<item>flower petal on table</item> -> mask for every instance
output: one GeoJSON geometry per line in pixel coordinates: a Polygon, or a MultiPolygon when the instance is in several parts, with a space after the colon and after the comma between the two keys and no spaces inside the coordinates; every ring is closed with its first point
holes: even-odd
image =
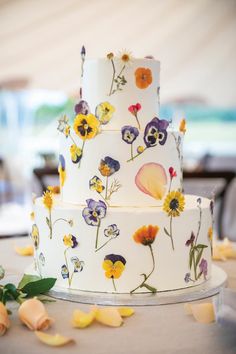
{"type": "Polygon", "coordinates": [[[203,303],[197,304],[193,303],[195,304],[185,304],[189,306],[185,307],[189,312],[189,314],[192,314],[196,321],[200,323],[208,324],[213,322],[215,321],[215,317],[214,308],[212,303],[203,303]]]}
{"type": "Polygon", "coordinates": [[[47,313],[44,305],[42,302],[35,298],[31,299],[29,299],[24,301],[20,306],[18,310],[18,314],[21,321],[31,330],[45,330],[49,328],[53,321],[53,319],[49,317],[47,313]]]}
{"type": "Polygon", "coordinates": [[[59,334],[51,335],[40,331],[36,331],[34,332],[38,339],[45,344],[49,345],[50,346],[63,346],[69,343],[71,343],[75,341],[71,338],[65,337],[59,334]]]}
{"type": "Polygon", "coordinates": [[[135,313],[133,312],[135,312],[133,308],[127,307],[120,307],[119,306],[118,311],[121,317],[129,317],[135,313]]]}
{"type": "Polygon", "coordinates": [[[21,247],[15,246],[15,251],[18,255],[23,256],[33,256],[34,252],[33,246],[31,245],[26,245],[28,246],[21,247]]]}
{"type": "Polygon", "coordinates": [[[112,307],[108,307],[106,308],[98,308],[96,312],[95,313],[95,317],[98,322],[107,326],[114,327],[119,327],[123,324],[123,320],[117,308],[112,307]]]}
{"type": "Polygon", "coordinates": [[[2,302],[0,302],[0,336],[4,335],[6,331],[10,326],[10,321],[8,315],[7,310],[6,308],[2,302]]]}
{"type": "Polygon", "coordinates": [[[78,309],[73,312],[72,321],[72,323],[73,327],[78,328],[84,328],[89,326],[94,320],[96,311],[94,310],[92,310],[88,313],[86,313],[78,309]]]}

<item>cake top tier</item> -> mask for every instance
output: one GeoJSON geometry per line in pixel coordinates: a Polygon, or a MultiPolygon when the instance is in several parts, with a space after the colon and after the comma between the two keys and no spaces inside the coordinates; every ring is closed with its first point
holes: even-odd
{"type": "Polygon", "coordinates": [[[160,62],[156,60],[147,58],[141,59],[137,59],[131,58],[128,54],[124,54],[119,57],[114,57],[111,52],[106,58],[98,59],[85,59],[82,63],[82,99],[88,103],[91,112],[97,116],[107,124],[103,124],[103,129],[112,130],[119,130],[125,125],[132,125],[143,130],[149,121],[153,118],[159,115],[160,68],[160,62]]]}

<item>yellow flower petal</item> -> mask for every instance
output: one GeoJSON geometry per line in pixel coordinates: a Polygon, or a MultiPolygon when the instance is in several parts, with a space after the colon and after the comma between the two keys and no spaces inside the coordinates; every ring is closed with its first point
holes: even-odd
{"type": "Polygon", "coordinates": [[[95,317],[98,322],[107,326],[114,327],[119,327],[122,325],[123,321],[123,320],[117,308],[112,307],[108,307],[106,308],[98,308],[95,314],[95,317]]]}
{"type": "Polygon", "coordinates": [[[0,336],[4,335],[6,331],[10,326],[10,321],[8,315],[7,310],[6,308],[2,302],[0,302],[0,336]]]}
{"type": "Polygon", "coordinates": [[[215,321],[215,317],[214,308],[212,303],[202,303],[198,304],[189,304],[189,307],[188,307],[196,321],[200,323],[208,324],[213,322],[215,321]]]}
{"type": "Polygon", "coordinates": [[[44,330],[48,329],[53,321],[48,315],[45,308],[44,304],[36,298],[32,298],[32,299],[25,300],[20,306],[18,310],[18,314],[21,321],[22,322],[31,330],[44,330]]]}
{"type": "Polygon", "coordinates": [[[110,270],[113,266],[113,262],[110,260],[105,260],[102,265],[103,269],[107,271],[111,271],[110,270]]]}
{"type": "Polygon", "coordinates": [[[32,256],[34,253],[33,246],[31,245],[26,245],[28,246],[20,247],[15,246],[15,251],[18,255],[23,256],[32,256]]]}
{"type": "Polygon", "coordinates": [[[97,311],[92,310],[88,313],[86,313],[78,309],[73,312],[72,323],[73,327],[78,328],[83,328],[87,327],[94,321],[95,317],[95,312],[97,311]]]}
{"type": "Polygon", "coordinates": [[[135,312],[133,308],[127,307],[119,307],[118,310],[119,314],[123,317],[129,317],[135,313],[133,312],[135,312]]]}
{"type": "Polygon", "coordinates": [[[71,343],[75,341],[71,338],[65,337],[59,334],[52,335],[39,331],[35,331],[35,334],[40,341],[50,346],[63,346],[69,343],[71,343]]]}

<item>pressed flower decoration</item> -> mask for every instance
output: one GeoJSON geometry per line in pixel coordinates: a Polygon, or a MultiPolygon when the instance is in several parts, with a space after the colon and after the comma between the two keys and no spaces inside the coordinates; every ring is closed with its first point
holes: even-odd
{"type": "Polygon", "coordinates": [[[73,220],[68,220],[63,218],[59,218],[54,221],[52,221],[52,211],[54,203],[54,194],[51,192],[53,191],[46,190],[48,191],[44,192],[42,199],[43,204],[48,211],[49,215],[50,216],[46,217],[46,222],[49,229],[49,238],[52,239],[53,233],[53,227],[57,222],[62,221],[68,223],[72,228],[73,224],[73,220]]]}
{"type": "MultiPolygon", "coordinates": [[[[165,144],[167,139],[168,135],[167,129],[169,125],[169,122],[165,120],[160,120],[159,118],[155,117],[146,125],[144,132],[144,138],[143,136],[145,146],[138,146],[136,155],[131,154],[131,158],[126,161],[129,162],[133,160],[142,154],[146,149],[154,147],[158,144],[163,145],[165,144]]],[[[124,126],[121,130],[122,134],[122,138],[126,143],[130,144],[129,140],[125,139],[123,139],[123,132],[125,127],[124,126]]],[[[129,127],[133,129],[135,128],[131,127],[129,127]]],[[[133,148],[132,146],[132,150],[133,152],[133,148]]]]}
{"type": "Polygon", "coordinates": [[[135,72],[135,80],[136,86],[140,89],[145,89],[152,84],[152,73],[150,69],[149,68],[145,68],[142,67],[138,68],[137,68],[135,72]]]}
{"type": "Polygon", "coordinates": [[[81,78],[83,77],[84,69],[84,65],[86,53],[86,50],[84,46],[82,46],[81,51],[81,78]]]}
{"type": "Polygon", "coordinates": [[[110,224],[104,231],[104,236],[108,239],[103,245],[96,249],[96,252],[103,248],[105,246],[114,239],[118,237],[120,233],[120,231],[117,226],[116,224],[110,224]]]}
{"type": "Polygon", "coordinates": [[[105,276],[110,279],[112,279],[113,287],[115,292],[117,291],[115,283],[115,279],[116,279],[120,278],[122,274],[125,269],[126,261],[124,257],[120,255],[112,254],[108,254],[110,255],[105,256],[102,266],[105,271],[105,276]]]}
{"type": "Polygon", "coordinates": [[[32,226],[31,237],[33,242],[35,253],[35,268],[41,276],[41,271],[40,266],[38,262],[38,255],[37,255],[39,244],[39,232],[38,228],[36,224],[33,224],[32,226]]]}
{"type": "Polygon", "coordinates": [[[69,269],[69,265],[67,255],[68,251],[77,247],[78,246],[78,242],[75,236],[71,234],[67,234],[69,235],[64,235],[63,240],[63,242],[66,247],[64,254],[65,260],[65,264],[62,265],[61,270],[61,274],[63,278],[64,279],[68,279],[68,283],[70,288],[73,278],[74,274],[82,271],[84,266],[84,262],[79,260],[76,256],[72,256],[70,260],[73,266],[73,270],[71,272],[69,269]]]}
{"type": "Polygon", "coordinates": [[[173,178],[177,176],[177,173],[172,166],[171,168],[170,166],[169,170],[170,182],[169,189],[169,193],[171,191],[171,187],[173,178]]]}
{"type": "Polygon", "coordinates": [[[149,225],[147,226],[145,225],[140,228],[134,233],[133,238],[136,243],[140,244],[149,248],[151,254],[152,262],[152,267],[151,271],[150,271],[147,276],[144,272],[142,275],[144,278],[140,285],[139,285],[129,293],[134,293],[135,291],[139,289],[146,288],[149,292],[156,293],[157,289],[155,287],[151,286],[147,283],[147,281],[153,273],[155,269],[155,260],[152,245],[155,240],[156,237],[159,230],[158,226],[149,225]]]}
{"type": "Polygon", "coordinates": [[[167,178],[165,170],[162,165],[155,163],[147,163],[141,167],[136,175],[135,179],[135,183],[139,190],[157,200],[161,200],[165,194],[166,190],[167,178]]]}
{"type": "Polygon", "coordinates": [[[124,52],[117,58],[116,59],[113,53],[109,53],[107,54],[107,58],[111,64],[112,68],[112,78],[109,93],[108,95],[110,96],[117,92],[118,91],[122,91],[124,86],[126,85],[127,81],[124,75],[124,72],[126,68],[132,61],[132,57],[130,53],[128,52],[124,52]],[[119,67],[119,71],[116,66],[115,60],[118,61],[119,67]],[[121,67],[120,69],[120,65],[121,63],[121,67]]]}
{"type": "MultiPolygon", "coordinates": [[[[181,140],[182,140],[180,135],[179,134],[177,138],[174,132],[172,132],[172,135],[175,141],[177,153],[180,164],[181,171],[180,180],[182,186],[183,178],[183,154],[181,152],[181,140]]],[[[185,134],[186,130],[186,120],[184,119],[182,119],[179,126],[179,132],[185,134]]]]}
{"type": "Polygon", "coordinates": [[[102,176],[105,177],[105,186],[102,181],[98,176],[94,176],[89,182],[90,191],[91,190],[96,191],[104,200],[108,205],[111,198],[111,196],[119,190],[121,186],[118,180],[114,179],[110,186],[109,185],[109,177],[113,175],[115,173],[120,170],[120,162],[108,156],[107,156],[103,159],[101,159],[98,169],[102,176]],[[104,191],[104,196],[103,194],[104,191]]]}
{"type": "Polygon", "coordinates": [[[163,208],[163,209],[167,214],[170,219],[170,223],[169,230],[167,230],[164,226],[164,231],[167,236],[170,237],[171,241],[172,248],[174,251],[174,246],[173,233],[172,226],[173,218],[180,216],[181,212],[185,211],[184,210],[185,204],[185,198],[183,194],[179,191],[175,191],[171,191],[166,197],[164,201],[163,208]]]}
{"type": "Polygon", "coordinates": [[[201,198],[197,198],[197,206],[199,210],[199,217],[197,233],[196,234],[192,231],[190,238],[185,243],[186,247],[189,247],[189,266],[190,272],[187,273],[184,278],[186,283],[190,282],[190,281],[194,282],[196,281],[203,275],[205,280],[207,273],[207,262],[203,257],[202,258],[204,250],[209,246],[202,244],[198,243],[198,239],[200,232],[202,220],[201,198]],[[191,276],[191,272],[193,269],[193,276],[191,276]]]}
{"type": "Polygon", "coordinates": [[[139,103],[135,103],[137,104],[134,104],[128,107],[129,112],[134,116],[137,122],[138,128],[140,131],[141,127],[138,117],[138,113],[141,109],[141,104],[139,103]]]}
{"type": "Polygon", "coordinates": [[[211,249],[211,255],[213,255],[213,234],[214,218],[214,200],[212,199],[209,206],[212,220],[212,225],[209,229],[208,232],[208,238],[210,243],[211,249]]]}
{"type": "Polygon", "coordinates": [[[96,227],[97,228],[96,232],[95,249],[95,250],[98,248],[99,234],[102,219],[106,217],[107,208],[106,204],[104,202],[100,200],[97,203],[96,201],[92,199],[88,199],[87,201],[86,199],[87,207],[83,208],[82,215],[86,223],[90,226],[96,227]]]}
{"type": "Polygon", "coordinates": [[[133,150],[133,143],[136,139],[138,137],[139,133],[138,129],[136,127],[128,126],[123,126],[121,130],[122,136],[122,140],[126,142],[128,144],[130,144],[131,149],[130,154],[131,152],[131,156],[130,158],[132,161],[134,157],[133,150]]]}
{"type": "Polygon", "coordinates": [[[115,107],[113,106],[108,102],[103,102],[97,106],[95,110],[95,114],[100,123],[100,124],[105,125],[110,121],[115,111],[115,107]]]}
{"type": "Polygon", "coordinates": [[[60,184],[61,190],[64,185],[66,177],[66,170],[65,159],[63,155],[61,153],[59,156],[59,162],[58,169],[60,184]]]}

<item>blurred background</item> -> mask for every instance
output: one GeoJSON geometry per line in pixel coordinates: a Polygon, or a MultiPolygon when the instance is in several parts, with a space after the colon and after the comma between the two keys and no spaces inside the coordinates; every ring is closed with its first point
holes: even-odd
{"type": "Polygon", "coordinates": [[[32,192],[40,195],[47,184],[57,184],[55,173],[57,164],[58,146],[57,119],[63,112],[73,117],[73,106],[79,96],[80,76],[80,46],[85,45],[88,57],[103,57],[110,51],[116,52],[123,49],[131,50],[134,56],[141,57],[152,55],[161,61],[161,118],[172,119],[177,122],[183,117],[187,117],[188,129],[185,137],[184,150],[185,191],[217,199],[216,211],[215,234],[219,237],[227,237],[236,240],[236,56],[236,0],[75,0],[0,0],[0,235],[5,237],[18,234],[27,235],[30,223],[29,216],[31,208],[32,192]]]}

